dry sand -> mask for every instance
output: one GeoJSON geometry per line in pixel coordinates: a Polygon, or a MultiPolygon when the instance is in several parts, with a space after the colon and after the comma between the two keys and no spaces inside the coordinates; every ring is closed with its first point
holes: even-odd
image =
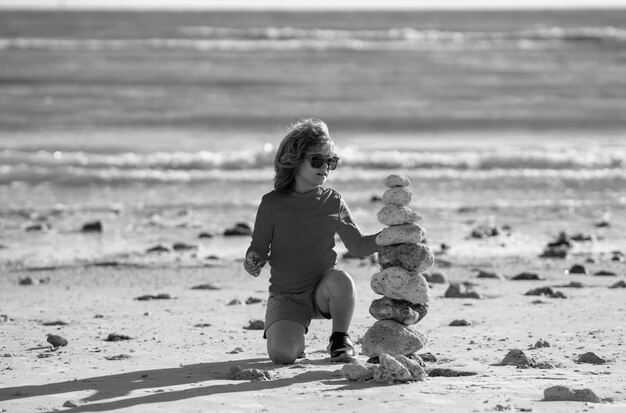
{"type": "MultiPolygon", "coordinates": [[[[606,259],[586,266],[591,273],[601,269],[616,271],[617,276],[567,275],[562,271],[580,260],[499,257],[479,260],[458,259],[442,256],[432,270],[444,274],[448,281],[471,281],[486,298],[480,300],[443,298],[448,284],[432,284],[432,301],[428,315],[416,327],[430,339],[423,351],[432,353],[438,361],[427,363],[427,368],[442,367],[478,373],[467,377],[430,377],[424,382],[388,385],[349,382],[339,374],[342,365],[330,362],[325,351],[331,323],[315,319],[307,337],[307,357],[290,366],[273,365],[266,357],[262,331],[247,329],[251,320],[263,319],[267,285],[267,269],[257,279],[246,275],[239,260],[216,260],[200,268],[165,266],[148,267],[116,266],[63,268],[39,271],[5,271],[0,280],[0,411],[13,413],[58,411],[191,412],[395,411],[399,410],[449,412],[493,411],[572,412],[583,411],[626,412],[626,353],[625,349],[626,289],[608,287],[624,278],[624,264],[606,259]],[[604,401],[600,403],[542,401],[544,388],[560,384],[576,389],[589,388],[604,401]],[[552,370],[498,365],[510,349],[520,349],[537,361],[553,364],[552,370]],[[508,277],[524,271],[536,272],[545,280],[519,281],[476,278],[475,268],[499,272],[508,277]],[[583,288],[553,288],[566,294],[567,299],[524,295],[533,288],[568,284],[571,280],[583,283],[583,288]],[[262,381],[231,378],[230,371],[233,366],[267,371],[274,379],[262,381]],[[589,351],[609,361],[601,365],[576,363],[578,356],[589,351]],[[68,345],[52,351],[46,334],[56,334],[68,339],[68,345]],[[171,299],[135,300],[142,295],[170,294],[171,299]],[[111,332],[129,336],[130,340],[105,342],[111,332]],[[228,305],[233,299],[245,300],[258,297],[258,303],[228,305]],[[19,279],[27,277],[45,282],[20,286],[19,279]],[[469,326],[448,326],[455,319],[467,319],[469,326]],[[532,348],[539,340],[546,340],[550,347],[532,348]],[[207,283],[218,289],[192,289],[207,283]],[[43,325],[60,321],[67,325],[43,325]],[[70,400],[77,407],[64,406],[70,400]]],[[[350,272],[357,282],[359,301],[351,332],[356,343],[374,321],[368,313],[369,302],[377,297],[369,288],[369,278],[379,268],[367,260],[341,260],[340,266],[350,272]]],[[[489,244],[489,239],[474,242],[489,244]]]]}

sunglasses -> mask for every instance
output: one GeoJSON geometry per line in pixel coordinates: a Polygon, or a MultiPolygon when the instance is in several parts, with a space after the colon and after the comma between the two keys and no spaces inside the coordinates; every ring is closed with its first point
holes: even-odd
{"type": "Polygon", "coordinates": [[[329,170],[335,170],[338,165],[339,159],[338,157],[334,157],[326,158],[322,156],[318,155],[305,156],[309,159],[311,167],[316,169],[320,168],[325,164],[327,165],[329,170]]]}

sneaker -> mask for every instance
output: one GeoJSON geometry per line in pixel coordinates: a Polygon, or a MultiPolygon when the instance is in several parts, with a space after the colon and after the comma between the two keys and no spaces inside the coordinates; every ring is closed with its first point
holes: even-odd
{"type": "Polygon", "coordinates": [[[355,355],[354,345],[352,341],[347,333],[339,332],[335,332],[331,335],[329,344],[327,349],[330,354],[331,358],[339,357],[344,355],[351,356],[355,355]]]}

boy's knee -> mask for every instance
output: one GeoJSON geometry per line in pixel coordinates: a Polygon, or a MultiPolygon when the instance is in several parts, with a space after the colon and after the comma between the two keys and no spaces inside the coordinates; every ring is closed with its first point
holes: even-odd
{"type": "Polygon", "coordinates": [[[356,287],[354,281],[350,275],[344,271],[339,270],[332,273],[332,278],[331,278],[329,287],[331,287],[331,291],[343,293],[340,295],[344,295],[347,293],[353,293],[356,291],[356,287]]]}
{"type": "Polygon", "coordinates": [[[289,349],[280,347],[272,348],[268,346],[268,355],[272,362],[278,364],[293,364],[296,360],[299,353],[294,349],[289,349]]]}

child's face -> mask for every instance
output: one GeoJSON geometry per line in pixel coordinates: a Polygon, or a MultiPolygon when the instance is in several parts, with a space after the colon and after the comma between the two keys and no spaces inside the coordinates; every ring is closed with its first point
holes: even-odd
{"type": "Polygon", "coordinates": [[[335,155],[332,144],[324,144],[323,146],[310,148],[306,151],[304,161],[301,166],[297,169],[295,177],[297,190],[305,191],[312,190],[324,184],[326,181],[331,171],[326,161],[337,156],[335,155]],[[312,157],[319,158],[323,158],[324,161],[320,167],[316,168],[312,166],[312,157]]]}

